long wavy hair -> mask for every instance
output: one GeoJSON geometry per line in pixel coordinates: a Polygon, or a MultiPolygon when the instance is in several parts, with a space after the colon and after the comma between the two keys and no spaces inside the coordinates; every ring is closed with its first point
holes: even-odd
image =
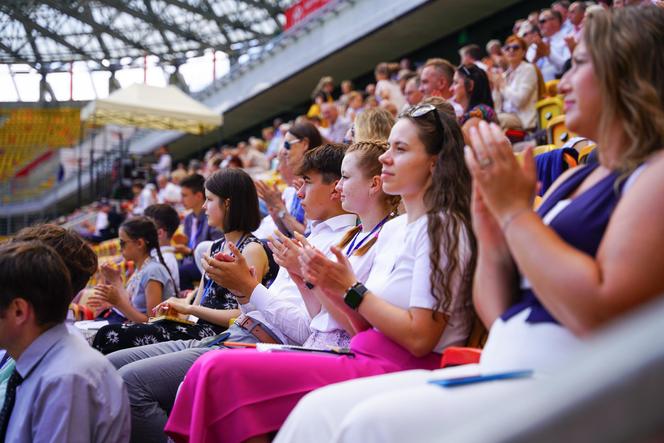
{"type": "Polygon", "coordinates": [[[464,161],[464,139],[453,109],[450,104],[439,98],[433,97],[423,101],[436,107],[437,116],[430,112],[420,117],[410,117],[408,110],[399,117],[409,119],[417,128],[418,134],[428,153],[437,157],[430,185],[423,198],[427,209],[428,236],[430,241],[430,260],[431,266],[430,283],[433,295],[437,301],[434,311],[440,310],[449,315],[454,295],[457,290],[467,314],[466,318],[469,322],[473,316],[472,303],[472,279],[477,259],[477,243],[473,233],[471,221],[471,177],[464,161]],[[470,254],[465,258],[460,250],[461,238],[467,237],[470,254]],[[442,135],[437,123],[433,118],[439,118],[442,125],[442,135]],[[458,275],[462,276],[458,282],[453,278],[458,275]],[[441,268],[441,259],[444,255],[444,264],[441,268]]]}
{"type": "MultiPolygon", "coordinates": [[[[600,134],[608,134],[607,129],[612,122],[619,120],[625,130],[627,147],[621,159],[619,168],[626,176],[652,154],[664,147],[664,54],[662,50],[664,39],[664,9],[653,6],[622,8],[611,13],[600,11],[588,15],[584,27],[583,37],[597,77],[602,97],[602,109],[600,113],[600,134]]],[[[598,140],[601,147],[606,140],[598,140]]]]}

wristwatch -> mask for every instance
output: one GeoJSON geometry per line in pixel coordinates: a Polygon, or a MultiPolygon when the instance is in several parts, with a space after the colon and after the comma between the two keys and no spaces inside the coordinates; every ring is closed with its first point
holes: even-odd
{"type": "Polygon", "coordinates": [[[348,289],[344,297],[344,301],[348,306],[354,310],[358,309],[362,301],[365,294],[368,290],[362,283],[358,282],[352,286],[348,289]]]}
{"type": "Polygon", "coordinates": [[[285,208],[283,208],[277,213],[277,217],[281,220],[284,218],[287,212],[285,208]]]}

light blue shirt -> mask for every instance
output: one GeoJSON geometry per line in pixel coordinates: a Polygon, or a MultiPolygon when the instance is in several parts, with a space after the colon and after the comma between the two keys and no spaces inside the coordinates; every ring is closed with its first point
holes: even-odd
{"type": "Polygon", "coordinates": [[[24,381],[17,387],[16,402],[12,412],[6,437],[7,442],[117,443],[128,442],[130,437],[130,408],[126,389],[121,378],[109,361],[86,343],[84,339],[69,332],[64,324],[58,324],[40,335],[22,354],[16,362],[16,368],[24,381]]]}

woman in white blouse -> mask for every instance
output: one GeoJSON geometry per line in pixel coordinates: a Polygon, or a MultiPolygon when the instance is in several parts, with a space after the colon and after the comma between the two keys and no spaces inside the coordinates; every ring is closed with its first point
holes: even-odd
{"type": "Polygon", "coordinates": [[[494,89],[493,94],[499,121],[502,128],[519,129],[530,129],[535,128],[537,119],[536,103],[539,97],[541,77],[536,66],[525,61],[526,47],[525,41],[519,37],[512,35],[506,40],[503,52],[509,65],[507,71],[494,79],[494,89]]]}

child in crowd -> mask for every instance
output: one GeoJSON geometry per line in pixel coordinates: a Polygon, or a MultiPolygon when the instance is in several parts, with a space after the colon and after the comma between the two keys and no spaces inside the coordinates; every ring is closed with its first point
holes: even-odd
{"type": "Polygon", "coordinates": [[[177,288],[160,252],[156,226],[152,220],[144,216],[128,219],[121,225],[119,234],[121,251],[124,259],[134,261],[135,270],[124,288],[119,269],[108,263],[101,266],[101,272],[105,283],[99,283],[94,289],[94,294],[89,297],[88,303],[91,307],[107,309],[99,315],[100,319],[108,319],[112,324],[101,328],[95,337],[93,346],[105,353],[131,345],[118,334],[123,328],[122,322],[129,321],[139,323],[146,322],[150,313],[160,302],[177,295],[177,288]],[[151,256],[156,251],[157,259],[151,256]]]}
{"type": "MultiPolygon", "coordinates": [[[[180,286],[179,282],[178,263],[175,254],[175,247],[171,245],[172,239],[180,224],[180,219],[176,210],[170,204],[155,204],[146,208],[144,212],[145,216],[150,218],[156,223],[159,245],[159,249],[166,265],[175,283],[175,286],[178,291],[180,286]]],[[[156,248],[153,252],[153,258],[157,258],[156,248]]]]}

